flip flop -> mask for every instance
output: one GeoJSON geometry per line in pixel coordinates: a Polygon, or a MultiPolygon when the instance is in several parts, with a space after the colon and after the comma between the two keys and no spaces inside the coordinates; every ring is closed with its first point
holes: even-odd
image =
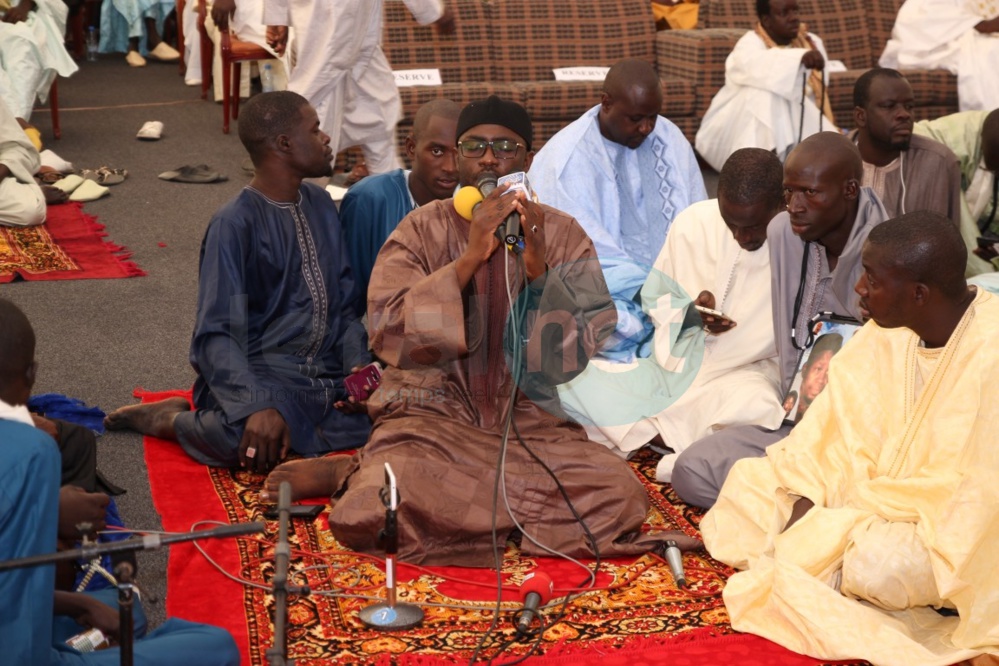
{"type": "Polygon", "coordinates": [[[94,181],[84,179],[82,183],[73,191],[69,198],[71,201],[84,202],[94,201],[108,194],[109,190],[108,188],[100,185],[94,181]]]}
{"type": "Polygon", "coordinates": [[[173,170],[164,172],[158,175],[159,178],[165,180],[184,183],[209,183],[225,181],[227,178],[221,175],[210,167],[204,164],[195,166],[186,165],[173,170]]]}
{"type": "Polygon", "coordinates": [[[52,186],[57,188],[68,194],[74,192],[85,181],[81,176],[74,174],[70,174],[52,184],[52,186]]]}
{"type": "Polygon", "coordinates": [[[103,166],[96,170],[86,169],[79,174],[85,179],[94,181],[101,185],[109,186],[118,184],[124,181],[128,174],[127,170],[123,169],[113,169],[103,166]]]}
{"type": "Polygon", "coordinates": [[[140,129],[136,136],[141,140],[155,141],[160,139],[163,131],[164,125],[161,121],[147,121],[140,129]]]}
{"type": "Polygon", "coordinates": [[[241,167],[245,174],[251,176],[255,175],[255,168],[251,158],[246,158],[241,162],[241,167]]]}

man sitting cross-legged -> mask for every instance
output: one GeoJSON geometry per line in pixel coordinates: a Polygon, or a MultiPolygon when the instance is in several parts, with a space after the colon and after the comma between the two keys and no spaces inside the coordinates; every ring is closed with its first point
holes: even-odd
{"type": "Polygon", "coordinates": [[[790,649],[820,659],[862,659],[887,666],[953,664],[981,652],[999,653],[999,568],[995,555],[999,542],[999,454],[994,437],[999,424],[999,396],[992,387],[999,365],[995,334],[999,327],[999,300],[965,283],[965,247],[955,227],[939,214],[921,210],[886,222],[870,231],[862,256],[863,271],[856,285],[861,311],[870,320],[832,360],[828,385],[788,437],[768,449],[765,457],[739,461],[733,468],[714,507],[700,524],[710,555],[742,571],[731,577],[722,593],[734,629],[761,635],[790,649]]]}
{"type": "MultiPolygon", "coordinates": [[[[800,353],[808,344],[812,320],[819,313],[828,312],[862,318],[852,290],[861,271],[860,252],[870,230],[889,217],[872,189],[860,186],[863,170],[859,152],[849,139],[837,133],[823,132],[808,137],[791,152],[784,167],[784,189],[787,207],[768,227],[774,333],[780,369],[780,395],[784,395],[791,387],[800,353]]],[[[731,467],[739,458],[763,456],[767,447],[785,437],[792,426],[784,425],[775,430],[753,426],[731,427],[697,441],[678,456],[672,477],[673,488],[686,503],[710,508],[731,467]]]]}
{"type": "Polygon", "coordinates": [[[105,418],[108,429],[133,429],[146,434],[178,441],[195,460],[212,466],[242,465],[256,471],[268,470],[290,450],[307,456],[364,444],[371,424],[365,414],[347,413],[343,379],[350,369],[369,361],[364,332],[350,302],[354,282],[341,238],[336,208],[326,192],[302,179],[330,175],[329,137],[319,129],[316,112],[301,95],[284,91],[257,95],[240,115],[239,136],[255,164],[255,178],[238,196],[215,215],[204,237],[201,254],[197,318],[191,346],[191,362],[198,374],[194,389],[195,411],[188,411],[187,400],[175,398],[160,402],[121,408],[105,418]]]}
{"type": "MultiPolygon", "coordinates": [[[[521,551],[530,556],[548,552],[536,542],[574,557],[638,554],[656,547],[666,536],[639,532],[649,507],[646,492],[627,464],[607,449],[588,441],[582,428],[541,408],[543,380],[556,385],[577,373],[614,326],[614,310],[590,239],[574,219],[552,208],[529,201],[522,192],[507,195],[505,186],[496,188],[474,211],[470,223],[458,215],[452,200],[432,202],[410,213],[391,235],[376,262],[368,294],[372,349],[389,365],[368,406],[375,423],[368,445],[353,457],[337,456],[285,463],[267,477],[264,496],[272,499],[281,480],[291,481],[294,496],[335,496],[329,523],[335,537],[352,549],[376,553],[385,510],[380,494],[385,478],[384,463],[392,464],[401,497],[398,516],[399,558],[416,563],[495,567],[492,524],[502,545],[517,527],[525,534],[521,551]],[[510,309],[507,296],[507,271],[514,291],[539,310],[526,316],[522,340],[504,340],[510,309]],[[493,233],[511,213],[519,214],[524,235],[523,270],[493,233]],[[526,375],[518,388],[503,353],[520,348],[527,352],[526,375]],[[504,449],[503,477],[509,508],[493,494],[504,449]],[[505,414],[511,408],[513,427],[504,448],[505,414]]],[[[462,185],[475,185],[484,174],[500,176],[530,167],[531,120],[523,106],[493,97],[464,108],[458,122],[458,172],[462,185]]],[[[670,532],[683,548],[698,545],[694,539],[670,532]]]]}
{"type": "Polygon", "coordinates": [[[351,187],[344,198],[340,208],[344,237],[357,285],[356,304],[361,315],[366,308],[368,283],[377,255],[387,238],[405,216],[415,208],[435,200],[452,198],[457,185],[456,144],[455,131],[460,108],[455,102],[445,99],[436,99],[421,106],[414,118],[412,131],[406,140],[405,150],[412,162],[412,171],[402,169],[367,177],[351,187]]]}
{"type": "Polygon", "coordinates": [[[775,429],[783,419],[770,293],[770,259],[767,237],[768,224],[783,209],[783,168],[773,152],[758,148],[743,148],[733,153],[722,169],[718,184],[718,199],[695,203],[676,217],[642,292],[643,305],[656,325],[653,356],[628,364],[615,364],[595,358],[581,375],[558,389],[564,407],[586,427],[589,437],[627,455],[651,441],[671,448],[658,464],[657,479],[668,483],[677,455],[697,440],[725,428],[749,423],[775,429]],[[694,304],[721,311],[727,316],[722,319],[692,310],[694,304]],[[698,345],[702,339],[704,350],[701,358],[698,345]]]}

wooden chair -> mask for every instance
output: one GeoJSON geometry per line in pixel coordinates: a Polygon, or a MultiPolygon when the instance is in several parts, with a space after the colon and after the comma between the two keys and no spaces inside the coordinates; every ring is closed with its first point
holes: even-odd
{"type": "MultiPolygon", "coordinates": [[[[228,135],[230,124],[230,107],[232,120],[238,119],[240,97],[239,92],[241,76],[241,63],[246,61],[265,60],[274,58],[267,50],[255,44],[239,40],[227,30],[220,30],[220,52],[222,64],[223,124],[223,132],[228,135]]],[[[205,1],[201,0],[199,7],[199,26],[202,42],[202,97],[206,99],[211,77],[211,70],[214,53],[214,45],[208,36],[205,27],[207,12],[205,1]]]]}
{"type": "Polygon", "coordinates": [[[176,0],[175,7],[175,13],[177,28],[177,49],[180,55],[178,62],[180,76],[184,76],[186,72],[185,53],[185,41],[183,15],[185,8],[185,0],[176,0]]]}

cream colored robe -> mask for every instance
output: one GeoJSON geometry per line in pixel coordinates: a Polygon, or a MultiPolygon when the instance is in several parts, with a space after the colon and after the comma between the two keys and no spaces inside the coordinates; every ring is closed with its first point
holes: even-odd
{"type": "Polygon", "coordinates": [[[718,430],[735,425],[758,425],[777,429],[783,418],[771,302],[769,249],[767,245],[752,253],[741,249],[721,217],[716,198],[693,204],[677,216],[642,292],[643,303],[656,324],[653,356],[624,364],[594,358],[580,377],[559,388],[564,408],[585,426],[589,438],[623,454],[632,453],[658,435],[677,453],[663,457],[656,474],[659,481],[669,482],[675,457],[692,443],[718,430]],[[700,316],[680,318],[689,299],[695,299],[703,289],[715,294],[717,308],[732,317],[738,325],[726,334],[705,336],[700,330],[700,316]],[[699,348],[682,346],[689,334],[678,331],[682,323],[699,329],[693,334],[703,338],[703,357],[698,356],[699,348]],[[670,371],[681,361],[695,365],[693,378],[687,373],[670,371]],[[645,365],[650,365],[657,382],[641,381],[645,365]]]}
{"type": "Polygon", "coordinates": [[[923,666],[951,664],[980,652],[997,652],[999,644],[999,452],[994,437],[999,428],[999,403],[991,382],[999,370],[995,332],[999,327],[999,300],[981,289],[921,385],[917,369],[918,337],[908,329],[883,329],[869,322],[833,360],[829,384],[790,436],[770,448],[766,458],[740,460],[731,471],[716,505],[701,522],[705,543],[711,555],[743,571],[731,577],[723,594],[734,628],[766,637],[793,650],[823,659],[865,658],[876,665],[923,666]],[[781,534],[797,497],[808,497],[817,505],[789,530],[781,534]],[[960,616],[944,617],[926,605],[955,607],[960,616]],[[899,608],[892,611],[844,595],[880,600],[878,605],[899,608]]]}

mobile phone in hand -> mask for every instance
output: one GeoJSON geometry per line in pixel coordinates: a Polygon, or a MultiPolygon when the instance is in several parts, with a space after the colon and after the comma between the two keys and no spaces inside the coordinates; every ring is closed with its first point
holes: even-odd
{"type": "Polygon", "coordinates": [[[348,392],[356,401],[361,402],[367,400],[370,395],[380,385],[381,367],[376,361],[365,366],[356,372],[349,375],[344,379],[344,385],[348,392]]]}
{"type": "Polygon", "coordinates": [[[701,313],[721,319],[734,322],[732,318],[725,314],[720,311],[708,308],[704,306],[694,304],[694,306],[697,311],[701,313]]]}

